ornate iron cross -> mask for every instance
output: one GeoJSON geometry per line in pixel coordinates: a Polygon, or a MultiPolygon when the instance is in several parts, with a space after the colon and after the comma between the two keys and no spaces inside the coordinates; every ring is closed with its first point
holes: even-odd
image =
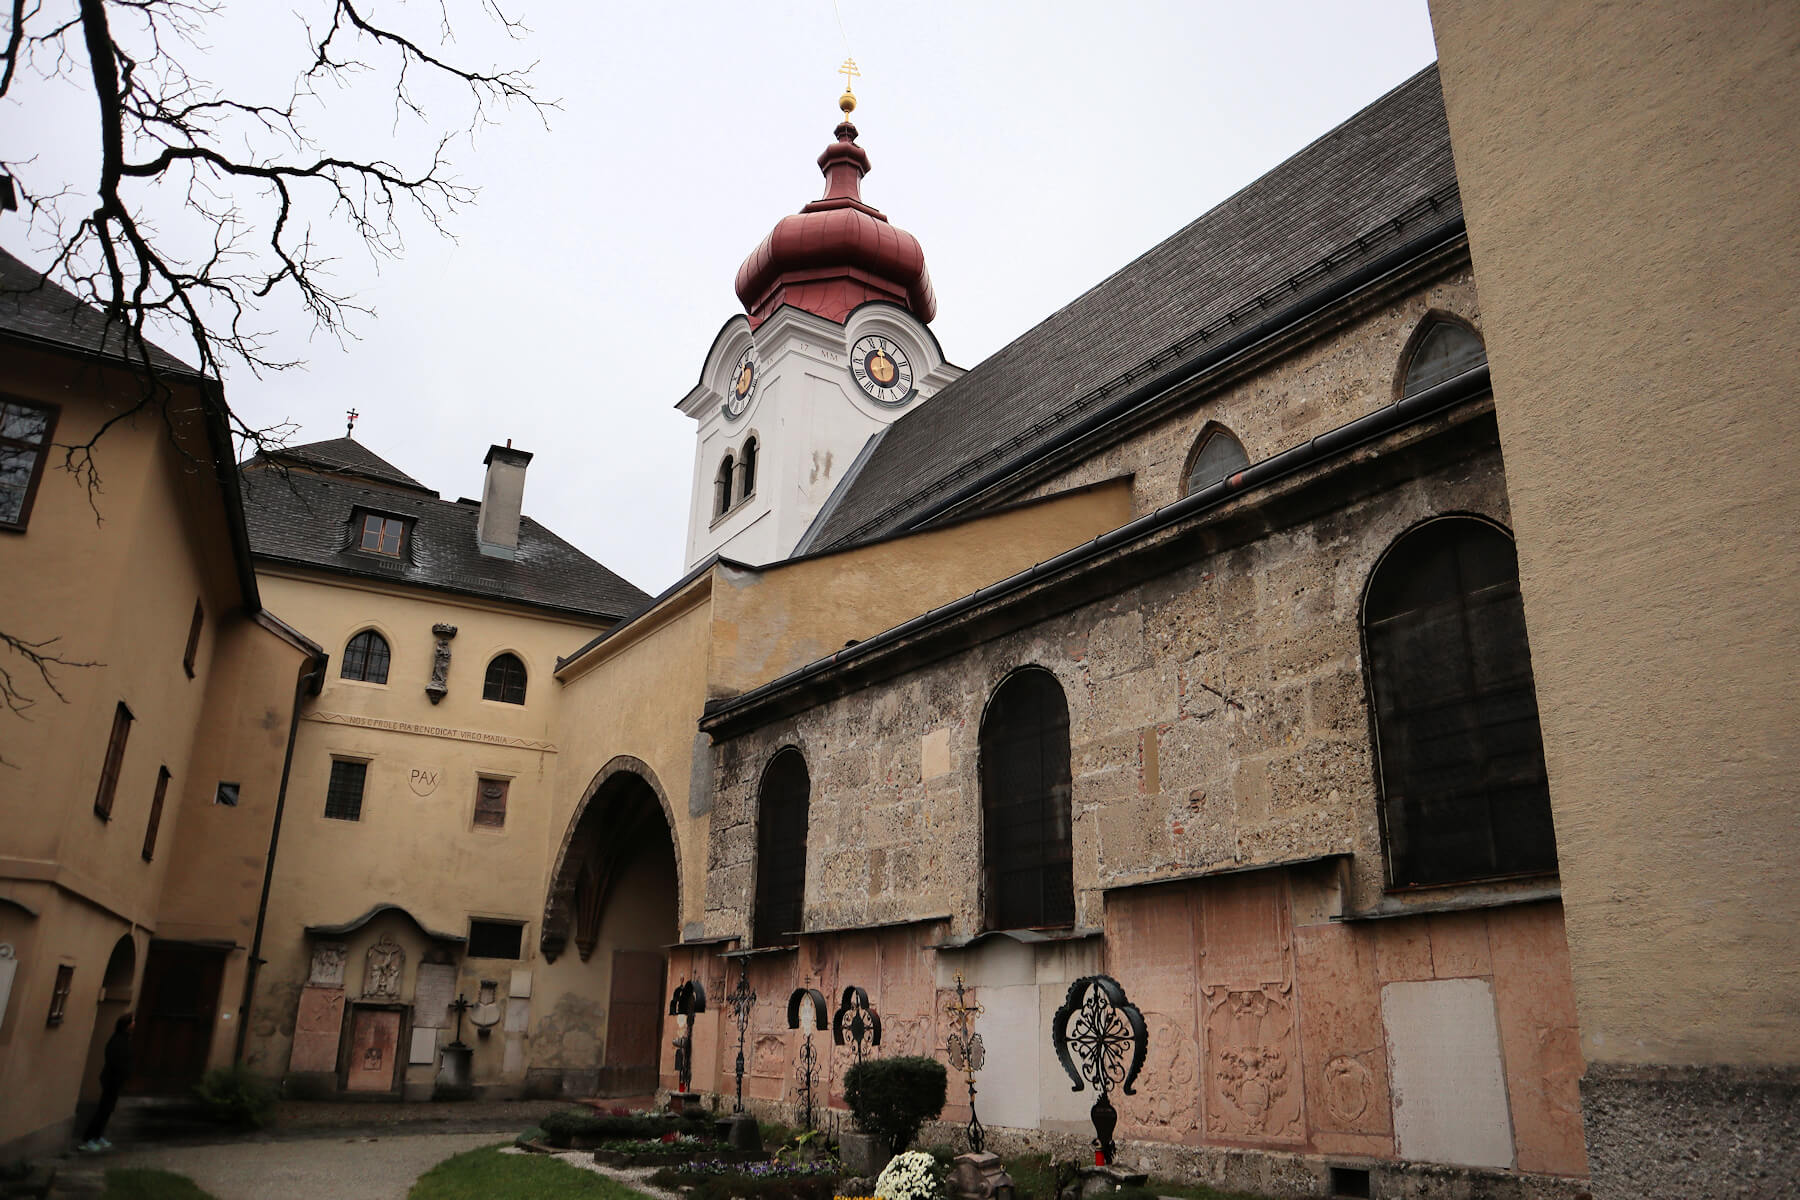
{"type": "Polygon", "coordinates": [[[1140,1011],[1130,1004],[1121,986],[1109,976],[1096,975],[1079,978],[1071,984],[1064,1003],[1054,1014],[1052,1037],[1059,1061],[1074,1083],[1072,1090],[1079,1092],[1088,1083],[1099,1093],[1091,1111],[1101,1165],[1111,1165],[1116,1147],[1112,1137],[1118,1117],[1109,1097],[1114,1085],[1127,1095],[1135,1094],[1133,1085],[1146,1057],[1148,1041],[1146,1027],[1140,1011]],[[1071,1058],[1071,1051],[1080,1061],[1079,1068],[1071,1058]]]}
{"type": "Polygon", "coordinates": [[[743,1113],[742,1090],[745,1062],[744,1047],[751,1011],[757,1000],[756,993],[750,989],[748,982],[748,960],[743,958],[740,962],[741,972],[739,982],[727,998],[731,1013],[738,1030],[738,1040],[735,1067],[736,1092],[733,1113],[743,1113]]]}
{"type": "Polygon", "coordinates": [[[788,1006],[788,1028],[793,1029],[805,1029],[798,1061],[797,1075],[799,1080],[804,1123],[807,1128],[813,1128],[813,1093],[816,1068],[816,1059],[811,1036],[814,1027],[821,1031],[827,1028],[825,997],[815,988],[798,987],[790,995],[788,1006]],[[811,1001],[812,1023],[803,1027],[801,1009],[803,1002],[811,1001]]]}
{"type": "Polygon", "coordinates": [[[854,984],[844,987],[841,1003],[833,1018],[833,1040],[838,1045],[850,1045],[856,1063],[860,1064],[868,1052],[881,1044],[881,1025],[879,1015],[870,1004],[866,991],[854,984]]]}
{"type": "Polygon", "coordinates": [[[692,1032],[694,1015],[706,1012],[706,999],[703,985],[698,979],[686,980],[675,989],[670,1000],[669,1015],[681,1018],[681,1033],[674,1041],[676,1070],[679,1082],[679,1089],[683,1094],[691,1092],[692,1070],[692,1032]]]}
{"type": "Polygon", "coordinates": [[[963,973],[959,969],[954,976],[956,991],[956,1003],[946,1005],[946,1013],[957,1027],[947,1035],[946,1048],[950,1068],[964,1073],[969,1098],[970,1118],[966,1127],[971,1153],[981,1153],[984,1149],[984,1132],[976,1112],[974,1076],[985,1063],[985,1048],[980,1034],[972,1030],[973,1019],[984,1011],[982,1005],[968,1002],[963,973]]]}
{"type": "Polygon", "coordinates": [[[460,1048],[466,1048],[462,1040],[462,1030],[464,1016],[469,1009],[475,1007],[474,1003],[467,1000],[466,995],[459,993],[455,1001],[451,1002],[448,1006],[457,1016],[456,1036],[450,1046],[460,1048]]]}

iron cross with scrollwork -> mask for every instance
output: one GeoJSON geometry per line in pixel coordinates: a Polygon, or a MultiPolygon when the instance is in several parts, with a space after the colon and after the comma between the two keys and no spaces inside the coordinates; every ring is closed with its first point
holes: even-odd
{"type": "Polygon", "coordinates": [[[676,988],[671,997],[669,1015],[681,1018],[681,1034],[674,1040],[676,1069],[680,1090],[684,1094],[691,1092],[692,1072],[692,1045],[693,1023],[695,1015],[706,1011],[706,998],[703,984],[697,979],[686,980],[676,988]]]}
{"type": "Polygon", "coordinates": [[[750,1020],[751,1011],[757,1000],[756,994],[750,987],[748,981],[748,959],[740,959],[740,980],[727,998],[731,1013],[738,1030],[738,1038],[735,1068],[736,1094],[733,1112],[739,1114],[744,1112],[742,1100],[743,1079],[746,1065],[744,1052],[747,1028],[750,1020]]]}
{"type": "Polygon", "coordinates": [[[790,995],[788,1006],[788,1028],[804,1030],[797,1070],[805,1128],[813,1129],[814,1089],[817,1062],[811,1035],[814,1029],[823,1030],[827,1028],[826,1012],[827,1006],[823,994],[815,988],[797,987],[790,995]],[[811,1021],[803,1025],[802,1005],[809,1002],[811,1006],[811,1021]]]}
{"type": "Polygon", "coordinates": [[[946,1005],[945,1012],[956,1026],[946,1037],[947,1057],[951,1068],[964,1073],[969,1098],[970,1118],[966,1127],[971,1153],[983,1153],[986,1136],[977,1115],[975,1100],[977,1091],[974,1079],[985,1063],[985,1049],[981,1035],[972,1030],[973,1019],[985,1010],[979,1003],[970,1003],[966,994],[964,976],[958,969],[954,975],[956,1002],[946,1005]]]}
{"type": "Polygon", "coordinates": [[[866,991],[859,986],[848,985],[843,990],[840,1006],[833,1017],[833,1041],[839,1045],[848,1045],[852,1051],[855,1064],[860,1064],[871,1049],[881,1045],[881,1024],[879,1015],[871,1005],[866,991]]]}
{"type": "Polygon", "coordinates": [[[1099,1093],[1090,1113],[1096,1132],[1094,1143],[1104,1165],[1111,1165],[1116,1147],[1112,1138],[1118,1115],[1110,1100],[1110,1091],[1117,1085],[1125,1095],[1135,1094],[1133,1085],[1144,1062],[1148,1043],[1147,1030],[1140,1010],[1129,1002],[1121,986],[1109,976],[1095,975],[1079,978],[1071,984],[1064,1003],[1055,1013],[1052,1031],[1053,1044],[1060,1063],[1074,1082],[1073,1091],[1080,1092],[1087,1083],[1099,1093]],[[1080,1061],[1079,1067],[1071,1058],[1071,1051],[1080,1061]]]}

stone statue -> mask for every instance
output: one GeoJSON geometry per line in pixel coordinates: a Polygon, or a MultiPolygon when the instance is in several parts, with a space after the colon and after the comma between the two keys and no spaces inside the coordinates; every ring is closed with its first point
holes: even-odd
{"type": "Polygon", "coordinates": [[[444,623],[433,625],[433,633],[436,639],[431,678],[425,689],[432,704],[438,703],[447,692],[447,678],[451,657],[450,641],[457,635],[457,627],[444,623]]]}
{"type": "Polygon", "coordinates": [[[384,935],[379,942],[369,948],[366,960],[364,987],[364,999],[380,999],[397,1001],[400,997],[401,981],[405,958],[404,949],[389,935],[384,935]]]}

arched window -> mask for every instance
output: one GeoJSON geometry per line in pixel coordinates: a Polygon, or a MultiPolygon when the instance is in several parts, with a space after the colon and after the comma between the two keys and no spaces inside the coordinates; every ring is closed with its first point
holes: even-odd
{"type": "Polygon", "coordinates": [[[990,701],[980,730],[980,765],[983,817],[983,856],[988,928],[1007,929],[1070,926],[1074,919],[1071,831],[1071,788],[1068,709],[1060,683],[1047,670],[1032,668],[1014,673],[1003,682],[990,701]]]}
{"type": "Polygon", "coordinates": [[[1225,428],[1214,425],[1203,431],[1190,456],[1185,483],[1185,494],[1193,494],[1247,467],[1250,463],[1239,440],[1225,428]]]}
{"type": "Polygon", "coordinates": [[[1552,872],[1558,864],[1514,545],[1507,534],[1486,520],[1449,516],[1427,522],[1402,535],[1377,565],[1364,596],[1363,629],[1390,883],[1396,888],[1552,872]]]}
{"type": "Polygon", "coordinates": [[[525,703],[527,676],[523,663],[515,654],[503,653],[496,656],[488,665],[484,682],[483,699],[521,705],[525,703]]]}
{"type": "Polygon", "coordinates": [[[383,684],[387,683],[390,659],[390,649],[385,637],[373,630],[365,630],[353,636],[346,646],[340,673],[341,678],[383,684]]]}
{"type": "Polygon", "coordinates": [[[738,470],[740,481],[738,496],[739,500],[746,499],[755,493],[756,476],[759,447],[756,438],[748,439],[742,449],[738,470]]]}
{"type": "Polygon", "coordinates": [[[1410,355],[1407,359],[1401,389],[1401,398],[1410,397],[1484,363],[1485,350],[1479,335],[1466,326],[1454,321],[1433,318],[1414,338],[1410,355]]]}
{"type": "Polygon", "coordinates": [[[811,783],[804,758],[798,749],[787,747],[777,753],[765,771],[759,793],[755,898],[752,936],[755,947],[791,945],[803,923],[806,853],[811,783]]]}
{"type": "Polygon", "coordinates": [[[728,453],[722,460],[715,479],[714,518],[721,516],[732,507],[733,493],[734,457],[728,453]]]}

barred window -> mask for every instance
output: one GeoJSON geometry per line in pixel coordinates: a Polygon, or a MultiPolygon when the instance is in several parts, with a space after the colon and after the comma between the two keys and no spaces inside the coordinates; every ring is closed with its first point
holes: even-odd
{"type": "Polygon", "coordinates": [[[1416,337],[1414,347],[1407,361],[1401,392],[1402,398],[1413,396],[1485,362],[1485,349],[1478,334],[1458,322],[1436,319],[1416,337]]]}
{"type": "Polygon", "coordinates": [[[55,978],[46,1023],[50,1026],[60,1025],[64,1021],[67,1002],[72,991],[73,964],[59,964],[55,978]]]}
{"type": "Polygon", "coordinates": [[[1382,799],[1382,823],[1391,886],[1431,885],[1553,872],[1558,863],[1514,545],[1508,535],[1489,522],[1471,517],[1445,517],[1414,527],[1390,548],[1370,579],[1364,602],[1364,644],[1382,799]]]}
{"type": "Polygon", "coordinates": [[[753,944],[759,947],[791,945],[803,922],[807,836],[809,823],[810,780],[804,757],[798,749],[790,747],[778,751],[765,770],[759,795],[753,944]]]}
{"type": "Polygon", "coordinates": [[[1246,452],[1236,437],[1227,429],[1215,425],[1203,433],[1191,455],[1185,486],[1187,494],[1193,494],[1247,467],[1249,463],[1246,452]]]}
{"type": "Polygon", "coordinates": [[[495,657],[488,666],[484,682],[483,698],[487,700],[520,705],[525,703],[527,681],[525,667],[516,654],[504,653],[495,657]]]}
{"type": "Polygon", "coordinates": [[[367,768],[367,762],[347,759],[332,759],[324,816],[328,818],[349,821],[359,821],[362,807],[367,768]]]}
{"type": "Polygon", "coordinates": [[[387,684],[391,654],[389,644],[381,634],[373,630],[364,630],[353,636],[346,646],[340,674],[342,678],[381,684],[387,684]]]}
{"type": "Polygon", "coordinates": [[[1062,688],[1050,671],[1029,667],[1006,678],[990,700],[980,731],[980,771],[984,823],[983,838],[984,882],[988,928],[1000,929],[1065,927],[1073,924],[1071,789],[1068,709],[1062,688]]]}

